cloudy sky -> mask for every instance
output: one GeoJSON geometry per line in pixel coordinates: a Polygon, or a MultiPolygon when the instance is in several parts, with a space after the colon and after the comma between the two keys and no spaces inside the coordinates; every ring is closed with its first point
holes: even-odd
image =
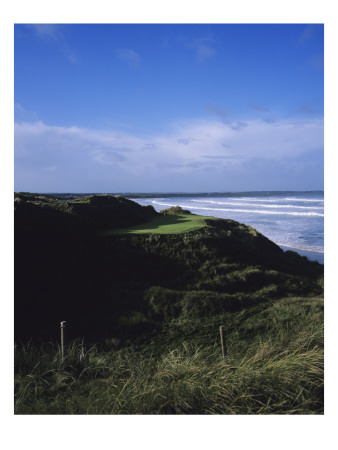
{"type": "Polygon", "coordinates": [[[309,24],[269,25],[177,25],[31,25],[19,24],[14,29],[15,123],[15,190],[37,192],[192,192],[270,190],[310,190],[323,189],[324,117],[324,30],[322,25],[309,24]]]}

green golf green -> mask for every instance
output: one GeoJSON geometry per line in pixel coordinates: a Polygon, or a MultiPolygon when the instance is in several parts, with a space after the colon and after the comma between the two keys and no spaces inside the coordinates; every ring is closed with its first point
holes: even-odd
{"type": "Polygon", "coordinates": [[[134,226],[115,230],[111,230],[104,232],[105,235],[124,234],[148,234],[152,233],[157,234],[179,234],[184,233],[204,227],[208,224],[204,220],[212,217],[189,214],[176,215],[168,214],[163,214],[155,217],[148,222],[134,226]]]}

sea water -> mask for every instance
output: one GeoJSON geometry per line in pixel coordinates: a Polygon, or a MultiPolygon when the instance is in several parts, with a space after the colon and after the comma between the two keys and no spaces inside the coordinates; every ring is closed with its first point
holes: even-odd
{"type": "Polygon", "coordinates": [[[244,224],[251,226],[277,244],[284,250],[292,250],[313,260],[324,263],[324,194],[321,190],[313,192],[290,192],[266,193],[258,192],[219,194],[209,194],[168,196],[132,199],[143,205],[153,205],[156,211],[178,205],[190,211],[195,214],[232,219],[244,224]]]}

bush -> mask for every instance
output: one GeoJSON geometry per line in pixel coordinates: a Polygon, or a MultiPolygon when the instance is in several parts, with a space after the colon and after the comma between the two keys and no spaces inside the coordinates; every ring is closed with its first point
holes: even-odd
{"type": "Polygon", "coordinates": [[[145,294],[145,298],[149,305],[149,312],[150,316],[158,320],[165,320],[167,321],[179,315],[181,310],[180,302],[180,298],[182,294],[178,291],[157,286],[153,286],[147,290],[145,294]]]}

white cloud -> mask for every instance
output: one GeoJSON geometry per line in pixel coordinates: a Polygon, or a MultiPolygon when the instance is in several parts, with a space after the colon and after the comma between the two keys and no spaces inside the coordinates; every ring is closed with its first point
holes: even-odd
{"type": "Polygon", "coordinates": [[[72,63],[78,63],[78,57],[73,49],[69,45],[66,38],[64,33],[62,31],[61,25],[55,24],[31,24],[26,26],[33,31],[37,37],[41,40],[52,44],[61,51],[68,60],[72,63]]]}
{"type": "Polygon", "coordinates": [[[207,36],[201,37],[194,39],[189,39],[183,36],[179,36],[178,42],[182,44],[187,48],[192,49],[195,53],[195,58],[198,63],[202,63],[208,60],[217,55],[217,52],[212,45],[216,42],[211,36],[207,36]]]}
{"type": "Polygon", "coordinates": [[[316,32],[317,28],[318,27],[314,24],[308,24],[303,28],[302,32],[297,41],[299,45],[303,46],[307,44],[314,36],[316,32]]]}
{"type": "Polygon", "coordinates": [[[214,114],[218,117],[223,120],[226,120],[229,115],[229,111],[223,107],[213,104],[208,103],[210,104],[204,104],[204,110],[213,114],[214,114]]]}
{"type": "Polygon", "coordinates": [[[48,39],[56,41],[60,39],[61,36],[60,29],[57,25],[53,24],[31,24],[33,25],[29,25],[41,39],[48,39]]]}
{"type": "Polygon", "coordinates": [[[20,103],[16,103],[14,104],[15,112],[17,111],[22,114],[26,113],[26,111],[20,103]]]}
{"type": "Polygon", "coordinates": [[[44,167],[43,170],[46,171],[53,172],[57,170],[58,168],[58,166],[56,165],[51,165],[53,166],[44,167]]]}
{"type": "Polygon", "coordinates": [[[216,50],[215,50],[211,47],[207,45],[201,45],[196,48],[196,58],[198,63],[201,63],[211,58],[217,54],[216,50]]]}
{"type": "Polygon", "coordinates": [[[284,172],[288,161],[310,152],[323,150],[323,120],[310,118],[306,120],[297,119],[270,124],[262,120],[247,120],[244,127],[240,127],[241,121],[226,124],[221,121],[198,120],[187,122],[174,123],[166,133],[140,136],[125,132],[96,130],[74,127],[58,127],[48,126],[40,122],[15,124],[15,167],[18,174],[33,170],[34,177],[38,177],[50,167],[49,173],[58,177],[63,173],[77,173],[81,178],[83,185],[95,176],[99,184],[101,177],[123,177],[129,176],[143,184],[151,180],[155,181],[155,174],[160,179],[178,177],[182,181],[189,182],[189,177],[195,178],[200,174],[211,173],[210,177],[220,177],[231,171],[247,170],[251,163],[256,169],[261,171],[264,164],[276,167],[283,161],[284,172]]]}
{"type": "Polygon", "coordinates": [[[248,106],[253,109],[260,112],[270,112],[270,109],[266,107],[259,105],[258,105],[254,103],[249,103],[248,106]]]}
{"type": "Polygon", "coordinates": [[[136,68],[139,64],[141,60],[141,58],[139,54],[133,50],[131,49],[118,49],[116,52],[117,56],[122,60],[128,63],[128,65],[134,68],[136,68]]]}

